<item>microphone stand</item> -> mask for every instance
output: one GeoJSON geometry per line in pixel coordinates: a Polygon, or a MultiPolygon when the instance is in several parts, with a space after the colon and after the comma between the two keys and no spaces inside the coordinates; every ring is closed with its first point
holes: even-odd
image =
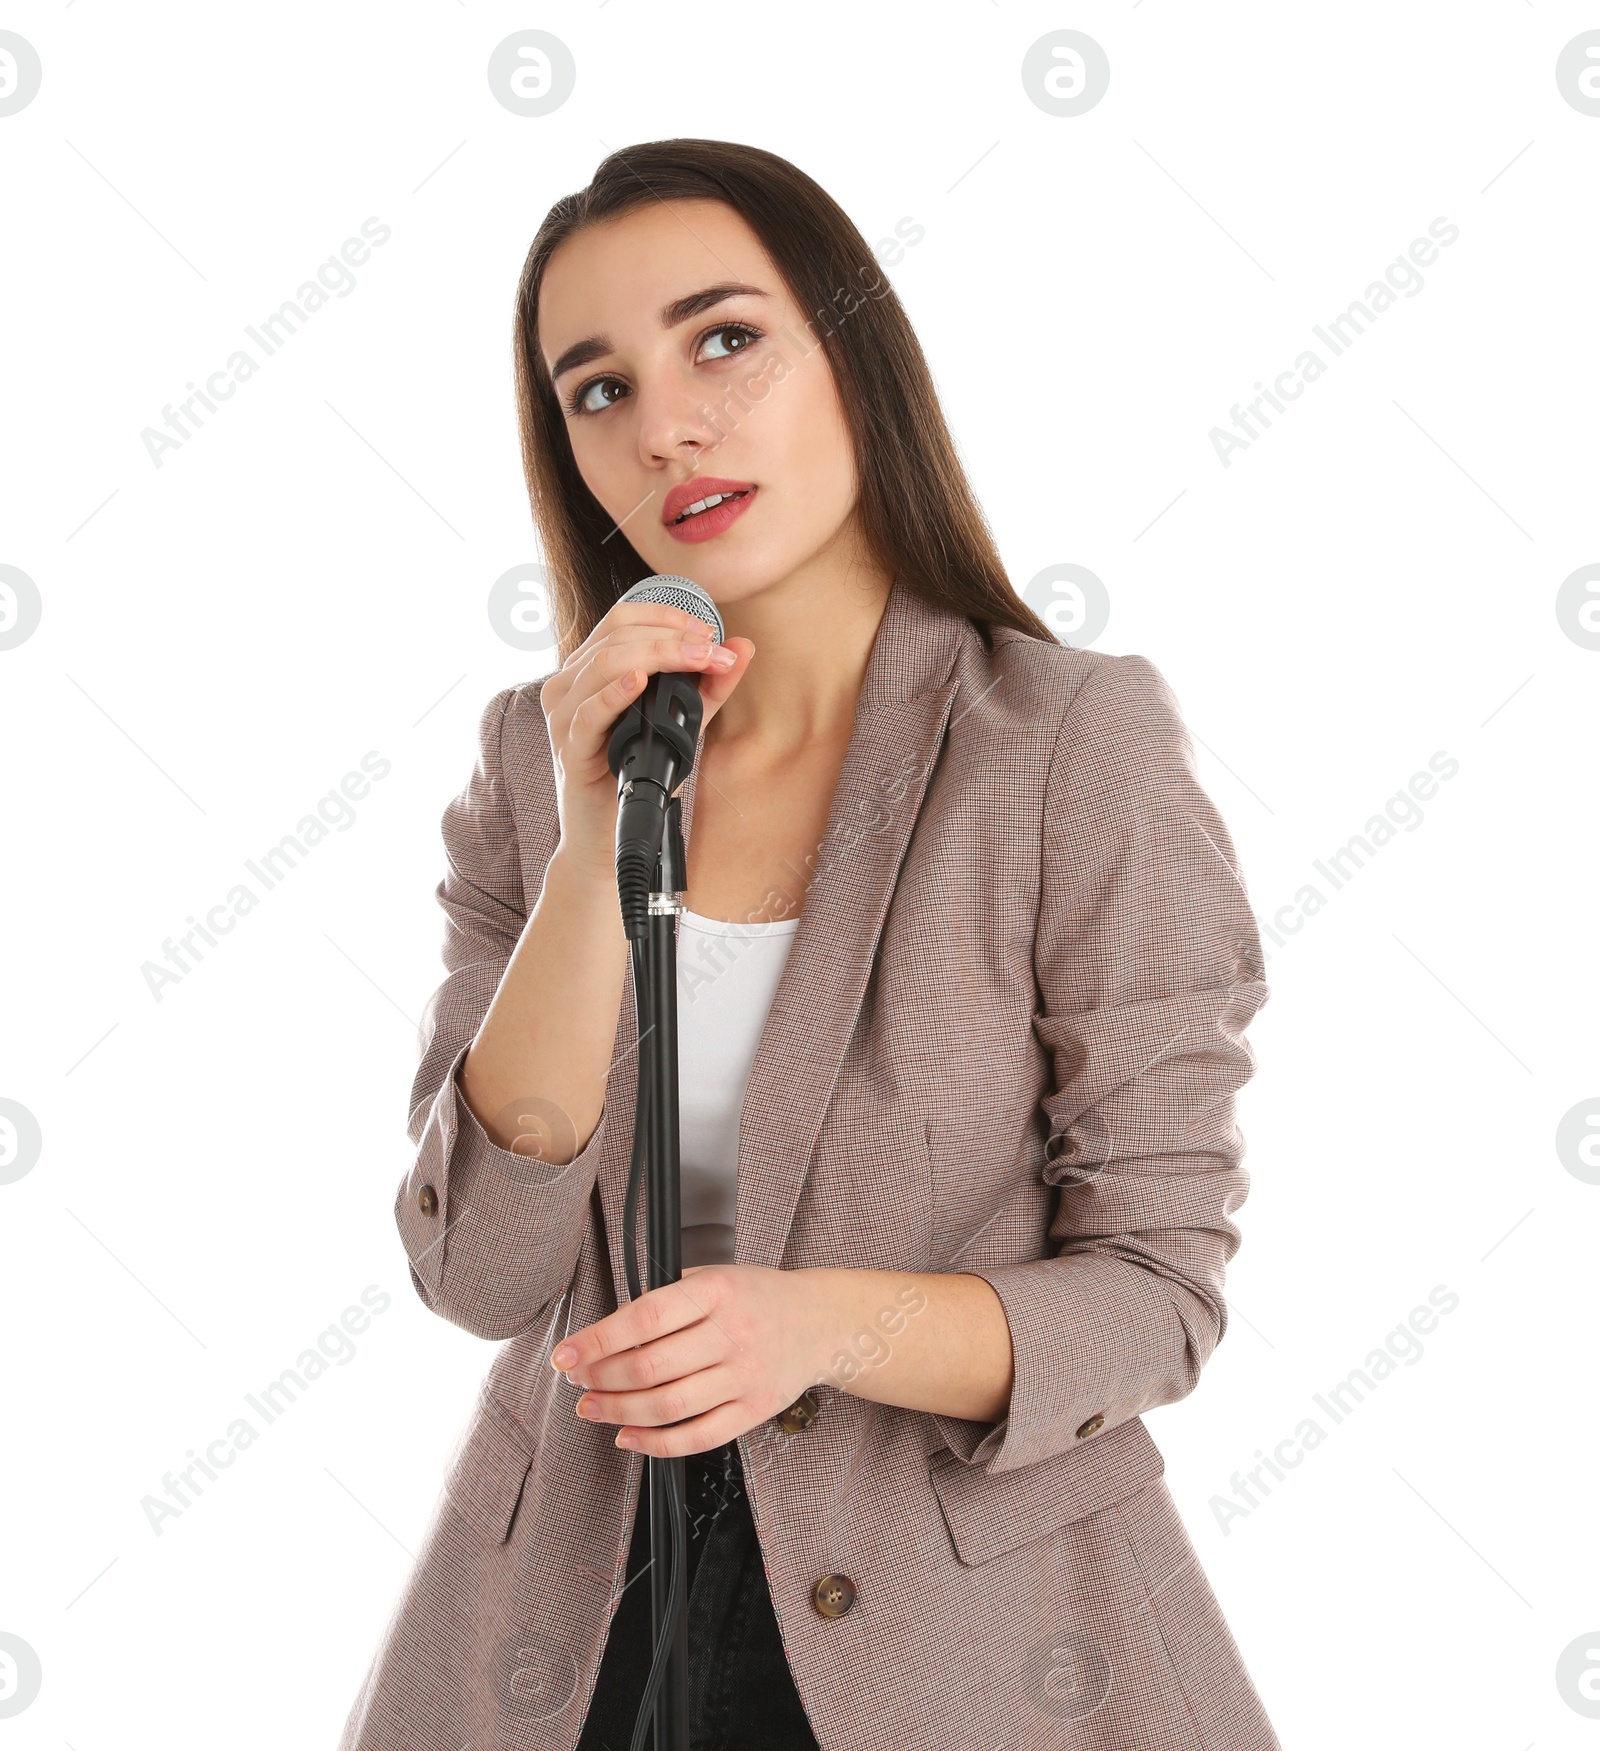
{"type": "MultiPolygon", "coordinates": [[[[625,1205],[623,1251],[628,1293],[635,1300],[641,1292],[636,1250],[638,1189],[648,1168],[647,1245],[648,1289],[681,1279],[676,954],[676,923],[687,878],[677,787],[694,761],[704,709],[695,677],[671,670],[653,675],[642,698],[616,721],[608,746],[608,763],[618,782],[617,865],[619,908],[630,949],[638,1028],[638,1082],[632,1155],[625,1205]]],[[[689,1751],[686,1459],[647,1457],[652,1554],[651,1591],[656,1648],[633,1733],[631,1751],[641,1751],[653,1715],[655,1751],[689,1751]]]]}
{"type": "MultiPolygon", "coordinates": [[[[680,1140],[677,1038],[676,931],[686,879],[679,801],[675,795],[668,804],[657,888],[651,893],[648,948],[652,1028],[646,1059],[651,1090],[648,1154],[647,1257],[650,1288],[681,1279],[680,1140]]],[[[650,1481],[653,1621],[659,1641],[665,1625],[671,1624],[667,1676],[655,1708],[655,1751],[689,1751],[686,1460],[682,1457],[659,1459],[651,1455],[647,1461],[650,1481]],[[662,1560],[669,1550],[674,1554],[670,1565],[662,1560]]]]}

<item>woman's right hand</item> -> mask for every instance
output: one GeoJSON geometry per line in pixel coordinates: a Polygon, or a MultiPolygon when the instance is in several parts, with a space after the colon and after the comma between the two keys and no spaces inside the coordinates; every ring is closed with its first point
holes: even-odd
{"type": "Polygon", "coordinates": [[[560,824],[560,849],[578,866],[609,876],[614,870],[617,792],[607,757],[609,738],[617,718],[641,694],[649,674],[672,670],[698,672],[705,726],[741,680],[755,651],[751,640],[735,637],[718,647],[714,628],[683,610],[664,603],[618,602],[605,614],[588,637],[544,683],[541,694],[555,766],[560,824]]]}

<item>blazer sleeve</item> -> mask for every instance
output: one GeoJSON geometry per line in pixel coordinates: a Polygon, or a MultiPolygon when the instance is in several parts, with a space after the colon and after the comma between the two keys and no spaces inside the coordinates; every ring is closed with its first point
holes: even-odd
{"type": "MultiPolygon", "coordinates": [[[[520,693],[515,687],[498,693],[481,716],[477,762],[464,790],[446,806],[442,820],[447,869],[435,892],[446,918],[442,958],[448,974],[428,1003],[419,1034],[421,1061],[412,1085],[408,1131],[417,1153],[395,1199],[394,1211],[417,1293],[432,1311],[484,1339],[507,1339],[532,1326],[575,1274],[605,1133],[606,1112],[574,1160],[562,1166],[500,1147],[490,1139],[460,1091],[459,1072],[521,935],[528,911],[514,814],[503,765],[503,726],[520,693]]],[[[546,740],[537,739],[532,778],[535,811],[551,820],[550,845],[539,849],[547,862],[558,832],[553,769],[546,740]]]]}
{"type": "Polygon", "coordinates": [[[1072,696],[1056,735],[1043,805],[1041,882],[1034,956],[1041,1003],[1033,1025],[1054,1069],[1042,1179],[1056,1190],[1046,1257],[972,1269],[998,1292],[1010,1324],[1015,1376],[1006,1417],[993,1425],[939,1416],[935,1422],[957,1460],[988,1473],[1012,1471],[1096,1438],[1141,1413],[1187,1396],[1227,1327],[1223,1272],[1242,1239],[1231,1217],[1248,1195],[1233,1099],[1256,1065],[1243,1031],[1268,997],[1259,935],[1228,830],[1197,780],[1192,745],[1169,684],[1144,656],[1105,657],[1072,696]]]}

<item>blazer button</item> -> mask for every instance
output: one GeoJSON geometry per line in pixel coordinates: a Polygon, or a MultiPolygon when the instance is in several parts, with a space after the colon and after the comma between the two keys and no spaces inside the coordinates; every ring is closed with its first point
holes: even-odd
{"type": "Polygon", "coordinates": [[[789,1433],[797,1433],[811,1426],[817,1419],[820,1413],[820,1405],[814,1393],[808,1388],[795,1403],[780,1413],[776,1419],[782,1429],[789,1433]]]}
{"type": "Polygon", "coordinates": [[[1097,1413],[1077,1429],[1076,1437],[1081,1439],[1095,1434],[1104,1426],[1105,1418],[1103,1414],[1097,1413]]]}
{"type": "Polygon", "coordinates": [[[438,1198],[434,1187],[430,1184],[424,1184],[419,1193],[419,1207],[424,1214],[431,1217],[437,1213],[438,1207],[438,1198]]]}
{"type": "Polygon", "coordinates": [[[856,1598],[856,1590],[852,1581],[846,1576],[829,1574],[820,1578],[814,1586],[812,1598],[815,1609],[825,1618],[837,1618],[849,1610],[856,1598]]]}

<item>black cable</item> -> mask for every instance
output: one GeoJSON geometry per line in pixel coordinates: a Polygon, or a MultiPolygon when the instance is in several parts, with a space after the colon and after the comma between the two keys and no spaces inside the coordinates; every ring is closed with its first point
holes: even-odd
{"type": "Polygon", "coordinates": [[[645,1075],[643,1042],[649,1029],[649,973],[646,938],[640,937],[630,941],[636,1010],[637,1034],[635,1053],[639,1074],[631,1161],[625,1200],[624,1229],[624,1267],[630,1299],[639,1299],[643,1291],[636,1255],[638,1199],[646,1161],[651,1091],[649,1078],[645,1075]]]}
{"type": "MultiPolygon", "coordinates": [[[[642,935],[630,940],[639,1048],[639,1095],[636,1104],[633,1149],[625,1201],[624,1232],[624,1266],[630,1298],[638,1299],[642,1292],[636,1254],[638,1194],[645,1163],[653,1080],[644,1070],[643,1042],[651,1026],[648,942],[642,935]]],[[[684,1531],[685,1503],[679,1485],[679,1468],[668,1462],[661,1462],[670,1508],[671,1537],[670,1590],[672,1605],[663,1622],[636,1722],[630,1751],[643,1751],[683,1608],[680,1584],[686,1558],[684,1531]]],[[[656,1462],[648,1456],[636,1514],[646,1506],[646,1486],[654,1473],[656,1462]]]]}

